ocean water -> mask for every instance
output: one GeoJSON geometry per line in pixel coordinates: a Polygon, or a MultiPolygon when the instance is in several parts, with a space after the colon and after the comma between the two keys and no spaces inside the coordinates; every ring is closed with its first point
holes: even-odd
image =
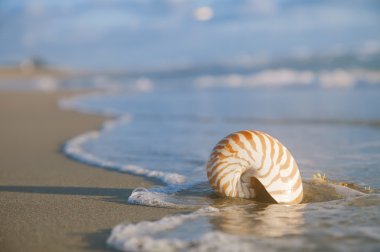
{"type": "Polygon", "coordinates": [[[156,182],[157,186],[150,188],[136,188],[128,199],[129,204],[140,204],[152,207],[166,207],[183,209],[183,214],[171,216],[152,222],[122,223],[113,228],[108,240],[110,247],[126,251],[253,251],[276,251],[280,250],[299,251],[312,250],[355,251],[377,251],[380,247],[380,89],[373,87],[327,89],[319,86],[255,87],[240,85],[198,86],[198,78],[134,78],[120,77],[116,79],[103,77],[103,81],[119,84],[105,90],[60,101],[61,107],[88,113],[96,113],[110,116],[110,120],[105,123],[100,130],[86,133],[68,141],[63,149],[69,157],[103,168],[139,175],[156,182]],[[229,133],[244,129],[252,129],[266,132],[279,139],[292,153],[298,163],[308,196],[306,202],[294,206],[259,203],[250,200],[221,198],[215,195],[207,181],[205,164],[214,145],[229,133]],[[313,187],[310,181],[315,173],[326,174],[329,179],[354,184],[366,193],[347,189],[338,196],[322,186],[313,187]]]}

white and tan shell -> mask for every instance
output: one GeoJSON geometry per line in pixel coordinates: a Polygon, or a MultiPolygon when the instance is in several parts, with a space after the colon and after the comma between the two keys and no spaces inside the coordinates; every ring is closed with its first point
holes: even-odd
{"type": "Polygon", "coordinates": [[[278,140],[265,133],[254,131],[247,130],[234,133],[224,138],[214,147],[207,164],[207,175],[211,185],[217,193],[223,196],[256,199],[260,201],[272,202],[290,204],[296,204],[301,202],[303,198],[303,189],[301,176],[296,162],[291,154],[286,147],[281,144],[278,140]]]}

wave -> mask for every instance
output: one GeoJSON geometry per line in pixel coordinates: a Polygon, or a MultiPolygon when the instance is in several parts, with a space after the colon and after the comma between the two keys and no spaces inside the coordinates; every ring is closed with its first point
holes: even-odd
{"type": "Polygon", "coordinates": [[[218,208],[206,207],[189,214],[185,214],[174,216],[168,216],[156,221],[145,221],[134,224],[120,224],[113,228],[110,236],[107,241],[109,245],[117,249],[125,251],[169,251],[185,249],[189,247],[190,242],[182,241],[181,239],[169,238],[164,239],[154,238],[153,236],[161,232],[173,229],[187,222],[194,220],[198,218],[218,211],[218,208]]]}
{"type": "MultiPolygon", "coordinates": [[[[356,239],[362,241],[350,248],[355,252],[364,242],[369,250],[377,246],[380,238],[378,234],[379,228],[370,221],[363,221],[363,216],[356,213],[359,209],[367,214],[373,214],[380,205],[380,196],[375,194],[364,196],[356,196],[328,202],[322,202],[294,205],[269,204],[251,203],[244,205],[236,205],[225,207],[215,206],[203,207],[191,213],[168,216],[156,221],[143,221],[136,224],[122,223],[114,227],[107,241],[108,245],[118,250],[125,251],[250,251],[265,251],[294,250],[295,246],[301,250],[306,250],[322,244],[330,244],[332,235],[338,235],[342,241],[349,242],[353,233],[357,234],[356,239]],[[362,225],[351,225],[336,229],[348,221],[360,221],[362,225]],[[310,233],[307,229],[319,229],[317,234],[310,233]],[[322,229],[318,225],[325,224],[322,229]]],[[[334,251],[340,245],[333,243],[334,251]]]]}
{"type": "MultiPolygon", "coordinates": [[[[184,183],[185,179],[182,175],[175,173],[167,173],[159,171],[149,169],[135,165],[129,164],[126,165],[100,158],[99,157],[88,152],[83,148],[83,145],[98,138],[102,134],[98,131],[92,131],[76,137],[66,142],[64,146],[64,153],[68,156],[76,160],[98,167],[110,169],[115,170],[121,172],[127,172],[132,174],[160,180],[167,184],[180,184],[184,183]]],[[[107,126],[112,125],[116,123],[115,121],[111,122],[108,122],[104,128],[104,130],[107,130],[107,126]]]]}
{"type": "Polygon", "coordinates": [[[371,85],[380,84],[380,71],[375,71],[356,69],[344,70],[346,69],[336,69],[328,71],[304,71],[285,68],[281,69],[268,69],[252,74],[239,74],[217,75],[206,75],[199,77],[194,80],[194,86],[201,88],[207,88],[224,86],[225,87],[278,87],[301,86],[312,86],[312,85],[324,88],[348,88],[364,84],[371,85]]]}

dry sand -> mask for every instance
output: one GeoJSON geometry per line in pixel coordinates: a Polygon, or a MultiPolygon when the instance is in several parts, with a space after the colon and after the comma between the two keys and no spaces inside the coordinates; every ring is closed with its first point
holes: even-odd
{"type": "Polygon", "coordinates": [[[13,79],[22,80],[29,80],[33,78],[47,77],[51,77],[55,78],[60,79],[78,76],[85,74],[85,72],[67,70],[59,68],[40,67],[25,69],[18,67],[8,67],[0,66],[0,80],[15,80],[13,79]]]}
{"type": "Polygon", "coordinates": [[[105,242],[112,227],[120,222],[127,221],[135,222],[147,219],[157,219],[176,211],[168,209],[128,205],[127,199],[133,189],[140,186],[148,187],[152,184],[139,177],[95,168],[67,159],[60,151],[61,146],[67,139],[97,127],[105,120],[101,117],[85,115],[74,112],[59,110],[56,105],[57,99],[70,93],[52,93],[48,94],[27,92],[20,93],[10,92],[0,92],[0,251],[86,251],[90,250],[103,251],[108,249],[105,242]]]}

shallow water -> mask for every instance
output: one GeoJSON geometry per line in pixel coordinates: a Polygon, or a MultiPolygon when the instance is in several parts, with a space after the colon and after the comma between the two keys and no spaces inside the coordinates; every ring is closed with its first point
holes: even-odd
{"type": "Polygon", "coordinates": [[[175,87],[158,89],[145,93],[132,91],[127,87],[112,93],[86,96],[63,101],[62,106],[79,110],[114,115],[116,119],[105,124],[100,132],[91,132],[73,139],[66,144],[65,150],[69,156],[98,166],[158,179],[164,184],[150,189],[137,188],[129,198],[129,203],[158,207],[183,208],[188,214],[166,217],[155,222],[143,222],[135,224],[121,224],[115,227],[108,241],[109,245],[120,250],[192,250],[196,251],[231,250],[300,250],[374,251],[380,247],[380,199],[379,192],[380,184],[378,168],[380,164],[380,90],[370,89],[337,91],[313,89],[235,89],[223,88],[202,90],[197,88],[180,89],[175,87]],[[267,132],[279,139],[291,151],[298,163],[303,178],[308,202],[295,206],[271,205],[240,199],[226,199],[217,197],[208,184],[205,169],[205,163],[214,144],[228,134],[241,129],[253,129],[267,132]],[[371,190],[368,195],[356,197],[349,196],[335,197],[333,193],[319,185],[313,188],[309,181],[316,172],[328,174],[329,179],[353,183],[362,188],[370,186],[371,190]]]}
{"type": "Polygon", "coordinates": [[[117,248],[126,250],[139,248],[149,250],[157,248],[183,249],[194,251],[276,251],[280,250],[299,251],[312,250],[347,251],[377,251],[379,244],[379,238],[378,216],[380,200],[378,196],[374,195],[355,199],[320,203],[313,203],[290,206],[272,204],[268,205],[259,203],[239,204],[217,209],[211,208],[204,208],[194,213],[172,217],[166,217],[158,221],[149,223],[145,222],[134,225],[130,224],[121,224],[115,228],[108,242],[117,248]],[[140,231],[136,235],[136,229],[140,231]]]}
{"type": "MultiPolygon", "coordinates": [[[[101,131],[100,135],[87,140],[80,145],[81,151],[92,154],[98,158],[122,166],[130,164],[165,173],[175,173],[181,175],[185,181],[191,183],[205,180],[204,165],[213,146],[222,138],[232,132],[244,129],[253,129],[267,132],[279,139],[292,152],[301,168],[303,177],[309,178],[316,172],[326,173],[331,179],[346,180],[364,185],[379,187],[380,182],[375,176],[380,159],[380,123],[380,90],[323,91],[319,90],[283,90],[227,89],[200,91],[196,89],[184,91],[177,90],[165,91],[154,91],[150,93],[129,95],[129,92],[105,96],[91,96],[66,102],[66,106],[71,106],[86,111],[111,113],[120,117],[101,131]]],[[[168,178],[170,183],[183,183],[182,178],[168,178]]]]}

